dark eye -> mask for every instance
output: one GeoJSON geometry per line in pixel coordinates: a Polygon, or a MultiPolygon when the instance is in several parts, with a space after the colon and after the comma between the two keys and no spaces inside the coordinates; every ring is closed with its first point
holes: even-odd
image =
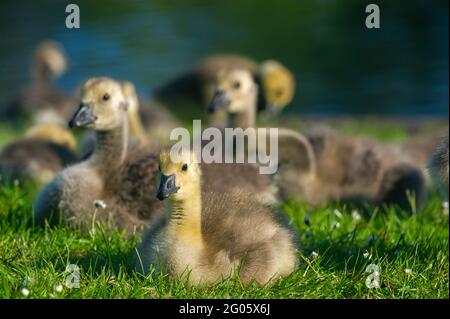
{"type": "Polygon", "coordinates": [[[183,164],[182,169],[182,171],[187,171],[188,167],[188,165],[187,164],[183,164]]]}
{"type": "Polygon", "coordinates": [[[158,165],[158,171],[161,171],[161,167],[162,166],[158,165]]]}
{"type": "Polygon", "coordinates": [[[278,89],[275,91],[275,95],[278,97],[281,97],[283,93],[284,92],[280,89],[278,89]]]}
{"type": "Polygon", "coordinates": [[[110,95],[107,93],[105,93],[102,98],[103,101],[108,101],[110,99],[110,95]]]}
{"type": "Polygon", "coordinates": [[[233,84],[233,88],[235,89],[239,89],[241,87],[241,83],[239,81],[235,81],[233,84]]]}

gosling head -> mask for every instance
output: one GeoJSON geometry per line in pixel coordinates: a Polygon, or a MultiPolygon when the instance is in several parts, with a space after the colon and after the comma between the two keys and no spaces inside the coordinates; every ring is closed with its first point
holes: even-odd
{"type": "Polygon", "coordinates": [[[265,110],[272,114],[277,114],[283,110],[293,99],[295,91],[295,79],[293,74],[288,69],[278,62],[271,60],[261,63],[258,74],[261,87],[261,92],[265,101],[259,104],[259,109],[263,111],[265,110]]]}
{"type": "Polygon", "coordinates": [[[78,127],[85,127],[92,128],[99,131],[106,131],[122,126],[126,118],[126,113],[128,109],[128,101],[123,91],[120,83],[110,78],[103,77],[101,78],[93,78],[86,81],[82,86],[80,92],[80,104],[78,109],[68,124],[71,128],[78,127]]]}
{"type": "Polygon", "coordinates": [[[159,159],[160,181],[159,187],[157,191],[156,197],[161,200],[168,198],[177,201],[184,200],[196,194],[199,188],[201,172],[197,163],[196,163],[194,154],[190,151],[188,154],[178,155],[175,159],[173,154],[170,151],[166,150],[160,153],[159,159]]]}
{"type": "Polygon", "coordinates": [[[61,45],[54,41],[43,41],[37,48],[34,54],[33,59],[33,71],[35,76],[39,79],[49,80],[60,76],[66,72],[68,63],[65,53],[61,45]]]}
{"type": "Polygon", "coordinates": [[[214,87],[214,91],[212,99],[208,107],[208,111],[212,113],[218,110],[223,109],[230,113],[238,113],[246,111],[250,107],[254,107],[258,90],[257,85],[254,80],[252,75],[249,71],[242,69],[233,69],[229,70],[221,70],[217,75],[214,87]]]}

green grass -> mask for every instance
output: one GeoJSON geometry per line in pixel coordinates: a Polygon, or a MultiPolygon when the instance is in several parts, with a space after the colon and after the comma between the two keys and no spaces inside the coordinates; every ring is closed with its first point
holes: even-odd
{"type": "MultiPolygon", "coordinates": [[[[300,268],[294,274],[267,287],[243,287],[238,279],[229,279],[211,286],[199,287],[189,287],[182,282],[161,275],[154,278],[141,276],[133,271],[129,265],[129,256],[140,239],[135,237],[127,238],[118,230],[107,235],[99,225],[95,226],[91,232],[85,233],[60,225],[54,228],[40,228],[32,226],[32,201],[38,189],[30,184],[22,188],[13,185],[0,188],[0,298],[449,298],[448,268],[449,264],[449,228],[448,213],[444,213],[441,200],[436,193],[431,192],[425,207],[413,217],[394,208],[383,208],[371,210],[369,215],[360,214],[361,218],[357,219],[352,208],[339,205],[329,205],[316,209],[294,202],[284,203],[282,209],[290,216],[292,225],[298,234],[300,268]],[[80,287],[70,289],[65,286],[66,268],[70,263],[80,267],[80,287]],[[369,289],[365,283],[369,274],[365,271],[370,264],[377,265],[380,271],[380,287],[369,289]],[[53,288],[62,284],[63,290],[59,293],[53,288]],[[23,287],[30,291],[27,297],[22,294],[23,287]]],[[[2,136],[7,135],[0,130],[2,136]]]]}
{"type": "Polygon", "coordinates": [[[0,190],[0,298],[23,298],[22,289],[26,288],[31,292],[27,298],[260,298],[448,298],[448,215],[444,214],[439,197],[434,193],[423,210],[414,217],[399,213],[394,209],[381,209],[373,211],[370,217],[352,218],[352,208],[328,206],[314,210],[297,203],[287,203],[282,207],[288,213],[299,236],[301,262],[299,270],[290,276],[268,287],[242,287],[238,279],[230,279],[212,286],[196,288],[186,286],[182,282],[162,276],[155,278],[145,278],[133,272],[129,266],[128,256],[139,239],[135,237],[126,239],[122,232],[116,231],[107,236],[98,224],[90,233],[84,233],[61,225],[55,228],[32,228],[32,211],[31,204],[36,188],[11,186],[0,190]],[[80,267],[80,288],[65,288],[66,266],[73,263],[80,267]],[[380,273],[380,288],[367,289],[365,282],[370,273],[365,273],[369,264],[379,265],[380,273]],[[56,285],[64,285],[63,292],[53,291],[56,285]]]}

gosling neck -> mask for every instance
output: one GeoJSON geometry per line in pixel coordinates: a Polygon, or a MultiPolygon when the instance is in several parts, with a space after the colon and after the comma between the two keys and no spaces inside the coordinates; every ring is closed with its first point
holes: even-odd
{"type": "Polygon", "coordinates": [[[32,70],[32,75],[31,73],[33,83],[40,86],[45,86],[50,85],[52,79],[52,75],[48,67],[44,63],[40,61],[35,61],[32,70]]]}
{"type": "Polygon", "coordinates": [[[120,127],[105,131],[97,131],[96,136],[97,142],[95,151],[93,155],[90,159],[94,166],[100,174],[106,177],[111,174],[112,171],[117,170],[124,161],[127,153],[128,143],[128,124],[125,119],[120,127]]]}
{"type": "Polygon", "coordinates": [[[230,113],[229,116],[229,126],[233,128],[239,127],[243,129],[249,128],[255,126],[256,118],[256,108],[257,107],[253,106],[248,108],[245,111],[237,113],[230,113]]]}
{"type": "Polygon", "coordinates": [[[192,189],[192,195],[180,200],[174,200],[172,199],[168,201],[170,216],[170,228],[176,238],[180,240],[196,240],[201,241],[202,237],[201,226],[201,215],[202,207],[201,203],[200,184],[195,184],[192,189]]]}

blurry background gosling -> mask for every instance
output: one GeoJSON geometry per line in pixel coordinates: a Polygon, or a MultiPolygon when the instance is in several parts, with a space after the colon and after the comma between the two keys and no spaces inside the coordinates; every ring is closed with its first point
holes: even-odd
{"type": "Polygon", "coordinates": [[[12,101],[3,108],[0,115],[0,119],[16,125],[20,125],[22,121],[31,121],[34,123],[54,123],[62,125],[66,124],[68,120],[75,110],[75,99],[70,95],[55,86],[53,81],[62,75],[67,71],[68,65],[67,58],[63,48],[60,44],[54,41],[44,41],[38,45],[33,55],[31,66],[31,81],[12,101]]]}
{"type": "MultiPolygon", "coordinates": [[[[260,64],[252,59],[238,55],[228,54],[215,55],[205,59],[172,80],[156,88],[153,92],[153,98],[160,103],[168,107],[185,122],[205,115],[208,108],[215,93],[213,87],[219,72],[224,71],[238,69],[243,69],[249,71],[257,84],[261,89],[258,98],[258,110],[261,112],[268,111],[269,113],[276,114],[282,111],[293,99],[295,92],[295,79],[293,73],[287,68],[277,61],[271,60],[264,61],[260,64]]],[[[224,119],[216,115],[213,119],[215,124],[224,125],[224,119]]],[[[238,87],[240,85],[237,81],[234,86],[238,87]]]]}
{"type": "Polygon", "coordinates": [[[0,173],[3,182],[12,182],[17,179],[20,183],[28,180],[40,184],[44,184],[48,182],[65,167],[70,164],[74,163],[79,159],[76,155],[76,141],[73,135],[67,128],[54,124],[41,125],[32,126],[22,138],[8,144],[1,149],[0,154],[0,173]]]}

